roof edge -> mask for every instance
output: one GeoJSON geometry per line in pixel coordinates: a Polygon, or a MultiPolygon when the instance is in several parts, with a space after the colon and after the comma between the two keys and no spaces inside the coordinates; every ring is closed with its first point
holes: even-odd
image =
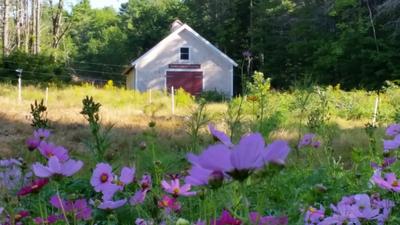
{"type": "Polygon", "coordinates": [[[155,49],[163,43],[168,41],[168,39],[174,35],[178,34],[184,30],[186,29],[188,31],[201,41],[207,46],[219,54],[234,66],[237,67],[238,65],[236,62],[220,50],[199,34],[188,25],[186,23],[171,33],[159,42],[145,53],[135,60],[131,61],[130,67],[134,67],[139,61],[155,49]]]}

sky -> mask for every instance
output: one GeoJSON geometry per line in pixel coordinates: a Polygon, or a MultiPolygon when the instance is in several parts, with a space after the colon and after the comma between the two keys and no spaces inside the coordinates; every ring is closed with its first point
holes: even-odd
{"type": "Polygon", "coordinates": [[[119,7],[121,4],[122,3],[127,2],[127,0],[90,0],[92,7],[97,8],[102,8],[108,6],[112,6],[116,9],[119,9],[119,7]]]}
{"type": "MultiPolygon", "coordinates": [[[[118,10],[121,4],[126,2],[129,0],[90,0],[92,7],[97,8],[102,8],[108,6],[112,6],[117,10],[118,10]]],[[[70,3],[75,4],[78,2],[80,2],[80,0],[71,0],[70,3]]]]}

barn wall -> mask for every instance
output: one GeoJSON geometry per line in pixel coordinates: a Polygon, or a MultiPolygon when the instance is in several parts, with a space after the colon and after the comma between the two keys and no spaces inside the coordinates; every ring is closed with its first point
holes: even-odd
{"type": "Polygon", "coordinates": [[[144,56],[136,66],[137,74],[137,85],[139,91],[145,91],[148,89],[165,89],[166,84],[165,75],[168,68],[168,64],[179,63],[186,63],[201,64],[201,70],[204,76],[203,81],[204,90],[216,90],[225,94],[231,96],[232,78],[231,74],[232,64],[227,61],[208,47],[202,42],[196,38],[186,30],[184,30],[177,35],[170,39],[170,41],[160,46],[152,52],[144,56]],[[190,61],[181,61],[179,53],[180,47],[190,47],[190,61]]]}

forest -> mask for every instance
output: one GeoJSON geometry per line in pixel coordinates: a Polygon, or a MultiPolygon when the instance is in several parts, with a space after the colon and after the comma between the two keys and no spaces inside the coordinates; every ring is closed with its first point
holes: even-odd
{"type": "Polygon", "coordinates": [[[127,64],[148,50],[169,33],[169,26],[177,18],[189,25],[239,64],[235,71],[236,79],[251,79],[251,74],[256,70],[262,72],[272,79],[272,87],[279,89],[286,89],[296,81],[311,80],[317,84],[340,84],[343,89],[354,89],[363,88],[371,90],[379,90],[388,81],[397,81],[400,77],[400,1],[396,0],[130,0],[122,5],[118,11],[110,7],[99,9],[91,8],[89,0],[83,0],[73,5],[68,4],[63,0],[1,0],[2,37],[2,57],[0,61],[1,81],[9,81],[15,78],[15,69],[23,68],[26,81],[34,83],[39,82],[48,82],[69,81],[74,77],[84,77],[108,80],[123,84],[124,78],[121,74],[127,64]]]}

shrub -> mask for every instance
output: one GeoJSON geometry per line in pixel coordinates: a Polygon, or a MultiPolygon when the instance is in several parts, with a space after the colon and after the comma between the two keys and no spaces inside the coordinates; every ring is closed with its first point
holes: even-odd
{"type": "Polygon", "coordinates": [[[194,104],[194,98],[190,93],[186,92],[183,88],[180,88],[176,90],[175,97],[175,102],[177,107],[186,107],[191,105],[194,104]]]}
{"type": "Polygon", "coordinates": [[[202,92],[200,96],[199,95],[199,99],[203,99],[208,102],[224,102],[227,98],[227,96],[223,93],[219,92],[215,90],[211,91],[206,91],[202,92]]]}

